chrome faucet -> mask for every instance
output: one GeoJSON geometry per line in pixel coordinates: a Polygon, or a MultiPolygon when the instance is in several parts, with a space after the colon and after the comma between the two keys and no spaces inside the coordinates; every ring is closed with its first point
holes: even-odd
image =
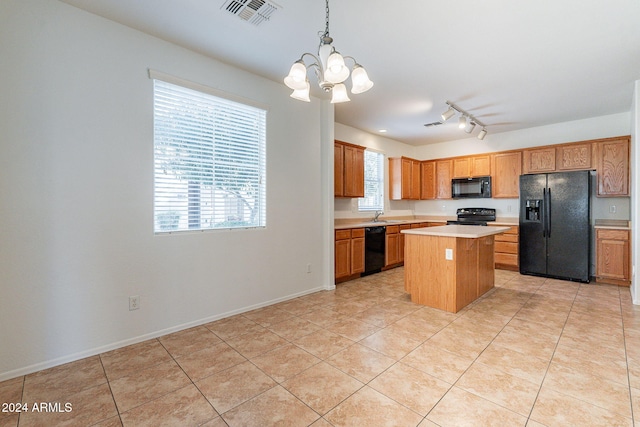
{"type": "Polygon", "coordinates": [[[379,216],[383,215],[385,213],[382,211],[377,211],[376,210],[375,215],[373,219],[373,222],[378,222],[379,220],[379,216]]]}

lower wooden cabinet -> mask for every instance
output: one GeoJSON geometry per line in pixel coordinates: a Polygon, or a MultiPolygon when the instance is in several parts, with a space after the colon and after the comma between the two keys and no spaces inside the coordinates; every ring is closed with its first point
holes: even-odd
{"type": "Polygon", "coordinates": [[[494,256],[495,268],[517,271],[519,269],[518,252],[519,226],[511,226],[509,231],[495,236],[495,252],[494,256]]]}
{"type": "Polygon", "coordinates": [[[625,286],[630,286],[630,232],[627,230],[603,229],[596,229],[596,280],[599,282],[608,283],[625,286]]]}
{"type": "MultiPolygon", "coordinates": [[[[400,227],[396,225],[394,226],[386,226],[385,249],[385,267],[400,263],[400,227]]],[[[401,249],[404,251],[404,248],[401,249]]]]}
{"type": "Polygon", "coordinates": [[[365,252],[364,228],[358,228],[354,229],[335,230],[335,279],[342,279],[364,272],[365,266],[364,258],[365,252]]]}

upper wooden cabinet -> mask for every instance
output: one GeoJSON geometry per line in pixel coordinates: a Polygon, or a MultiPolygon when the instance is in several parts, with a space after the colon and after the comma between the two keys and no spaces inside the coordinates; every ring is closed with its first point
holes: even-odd
{"type": "Polygon", "coordinates": [[[629,196],[629,179],[630,175],[629,166],[629,156],[630,142],[629,137],[620,137],[597,141],[597,161],[598,183],[597,196],[610,197],[629,196]]]}
{"type": "Polygon", "coordinates": [[[522,152],[518,151],[514,152],[496,153],[491,156],[492,184],[492,197],[497,198],[519,198],[519,177],[522,171],[522,152]]]}
{"type": "Polygon", "coordinates": [[[355,145],[336,140],[334,143],[334,197],[364,197],[364,153],[365,147],[355,145]]]}
{"type": "Polygon", "coordinates": [[[543,148],[523,150],[523,174],[534,173],[552,172],[556,170],[556,151],[555,147],[543,147],[543,148]]]}
{"type": "Polygon", "coordinates": [[[452,199],[451,185],[451,181],[453,172],[453,164],[452,160],[436,160],[436,199],[452,199]]]}
{"type": "Polygon", "coordinates": [[[421,163],[421,193],[420,198],[424,200],[429,200],[437,198],[437,188],[436,165],[436,161],[425,161],[421,163]]]}
{"type": "Polygon", "coordinates": [[[575,143],[568,145],[564,145],[556,147],[556,154],[557,170],[560,171],[590,169],[594,167],[592,160],[593,145],[590,141],[583,143],[575,143]]]}
{"type": "Polygon", "coordinates": [[[405,157],[398,158],[389,158],[389,192],[391,200],[398,200],[405,199],[416,200],[420,199],[421,187],[421,162],[417,160],[405,157]]]}
{"type": "Polygon", "coordinates": [[[491,172],[490,154],[485,155],[457,158],[453,159],[453,174],[452,178],[461,178],[481,176],[489,176],[491,172]]]}

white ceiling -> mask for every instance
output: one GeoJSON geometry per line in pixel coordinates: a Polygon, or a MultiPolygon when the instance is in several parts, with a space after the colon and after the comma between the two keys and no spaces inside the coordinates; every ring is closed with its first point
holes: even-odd
{"type": "MultiPolygon", "coordinates": [[[[423,124],[438,121],[449,99],[487,125],[490,134],[538,126],[630,111],[634,80],[640,80],[640,0],[540,0],[536,1],[478,0],[437,1],[427,0],[332,0],[330,4],[330,32],[337,50],[354,58],[366,68],[375,86],[365,94],[351,95],[352,102],[336,105],[336,121],[372,133],[387,129],[387,137],[415,145],[460,139],[466,136],[452,119],[440,126],[427,128],[423,124]]],[[[281,7],[269,20],[256,27],[221,9],[225,0],[61,0],[85,10],[279,82],[304,52],[317,53],[318,33],[325,28],[325,2],[321,0],[275,0],[281,7]]],[[[312,87],[317,85],[316,76],[309,74],[312,87]]],[[[282,91],[291,92],[283,83],[282,91]]]]}

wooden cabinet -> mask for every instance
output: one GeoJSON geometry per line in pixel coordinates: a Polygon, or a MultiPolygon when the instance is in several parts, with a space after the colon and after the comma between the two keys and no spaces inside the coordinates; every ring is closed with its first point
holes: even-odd
{"type": "Polygon", "coordinates": [[[536,173],[552,172],[556,170],[556,147],[543,147],[543,148],[523,150],[523,174],[536,173]]]}
{"type": "Polygon", "coordinates": [[[494,256],[495,264],[495,268],[517,271],[519,267],[518,258],[519,226],[511,226],[509,231],[495,236],[495,251],[494,256]]]}
{"type": "Polygon", "coordinates": [[[334,197],[364,197],[364,153],[365,147],[355,145],[336,140],[334,143],[334,197]]]}
{"type": "Polygon", "coordinates": [[[436,199],[437,195],[437,186],[436,165],[436,161],[425,161],[421,163],[421,192],[420,199],[427,200],[436,199]]]}
{"type": "Polygon", "coordinates": [[[365,232],[364,228],[335,230],[335,279],[343,279],[359,273],[364,272],[365,266],[365,237],[364,239],[365,232]]]}
{"type": "Polygon", "coordinates": [[[408,224],[404,224],[399,226],[399,230],[398,251],[398,258],[400,263],[404,263],[405,251],[404,252],[405,245],[405,234],[402,233],[402,230],[406,230],[412,228],[412,225],[408,224]]]}
{"type": "Polygon", "coordinates": [[[461,178],[481,176],[489,176],[491,171],[490,162],[490,155],[484,155],[467,157],[457,158],[453,159],[453,178],[461,178]]]}
{"type": "Polygon", "coordinates": [[[386,229],[385,254],[385,266],[389,266],[400,263],[399,249],[400,247],[400,239],[399,226],[387,226],[386,229]]]}
{"type": "Polygon", "coordinates": [[[593,143],[589,142],[583,143],[575,143],[556,147],[556,171],[582,170],[594,168],[592,160],[593,143]]]}
{"type": "Polygon", "coordinates": [[[630,150],[629,137],[622,137],[598,141],[597,146],[597,168],[598,182],[597,195],[603,197],[612,197],[629,196],[629,162],[630,150]]]}
{"type": "Polygon", "coordinates": [[[453,165],[452,160],[437,160],[436,163],[436,199],[452,199],[451,185],[451,181],[453,172],[453,165]]]}
{"type": "Polygon", "coordinates": [[[627,230],[603,229],[596,229],[596,278],[598,282],[608,283],[626,286],[630,286],[630,232],[627,230]]]}
{"type": "Polygon", "coordinates": [[[416,200],[420,199],[421,185],[421,162],[417,160],[405,157],[398,158],[389,158],[389,192],[391,200],[401,200],[403,199],[416,200]]]}
{"type": "Polygon", "coordinates": [[[496,153],[491,156],[492,184],[492,198],[519,198],[519,177],[522,171],[522,153],[518,151],[514,152],[496,153]]]}

